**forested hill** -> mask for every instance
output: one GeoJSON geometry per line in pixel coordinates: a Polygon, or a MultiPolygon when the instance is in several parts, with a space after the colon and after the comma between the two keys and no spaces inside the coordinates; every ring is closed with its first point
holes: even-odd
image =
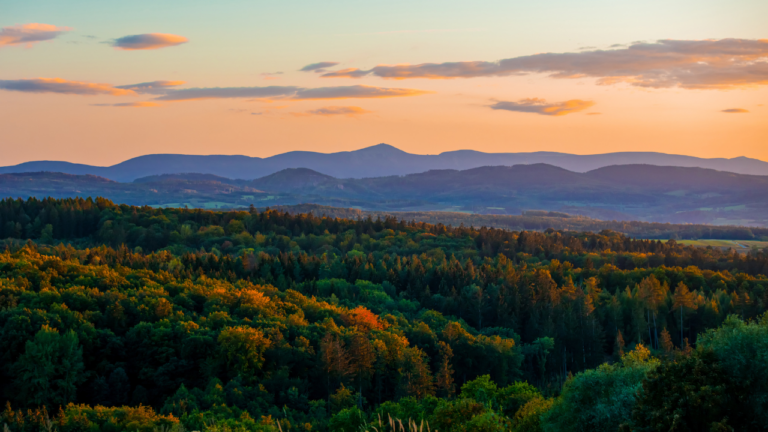
{"type": "Polygon", "coordinates": [[[308,168],[339,178],[358,178],[413,174],[427,171],[448,169],[463,170],[493,165],[548,164],[576,172],[585,172],[610,165],[644,164],[662,166],[695,167],[752,175],[768,175],[768,162],[744,157],[710,159],[650,152],[625,152],[589,155],[578,155],[550,152],[514,153],[486,153],[469,150],[450,151],[435,155],[410,154],[387,144],[380,144],[354,151],[325,154],[313,152],[295,151],[264,158],[242,156],[161,154],[139,156],[112,166],[105,167],[53,161],[28,162],[13,166],[0,167],[0,173],[14,173],[50,171],[81,175],[88,174],[101,176],[123,182],[129,182],[142,177],[166,174],[195,173],[212,174],[223,177],[252,180],[289,168],[308,168]]]}
{"type": "Polygon", "coordinates": [[[573,172],[547,164],[488,166],[466,170],[435,170],[417,174],[357,179],[340,179],[305,168],[287,169],[252,181],[227,179],[208,174],[179,174],[144,177],[132,183],[117,183],[101,177],[48,173],[0,174],[0,197],[54,197],[58,198],[100,196],[128,204],[173,207],[227,208],[268,207],[282,205],[313,204],[338,207],[352,207],[367,211],[400,212],[444,211],[465,213],[518,215],[531,210],[566,213],[604,220],[661,222],[683,224],[735,225],[767,227],[768,220],[768,176],[742,175],[706,169],[636,165],[611,166],[584,173],[573,172]]]}
{"type": "Polygon", "coordinates": [[[699,431],[721,423],[740,430],[763,430],[767,416],[760,398],[768,392],[768,384],[753,371],[764,367],[767,319],[747,325],[741,321],[760,317],[768,303],[768,254],[758,251],[742,254],[683,246],[673,241],[635,240],[615,232],[515,231],[412,223],[392,218],[353,220],[274,211],[211,212],[198,209],[158,209],[117,205],[103,199],[0,201],[0,216],[12,234],[0,246],[0,395],[10,402],[0,418],[13,431],[38,431],[50,416],[57,430],[151,431],[157,429],[227,431],[395,431],[377,419],[430,424],[437,431],[594,431],[643,430],[673,421],[699,431]],[[682,408],[660,402],[669,399],[695,401],[682,408]],[[688,394],[716,385],[719,393],[688,394]],[[732,367],[733,358],[748,362],[732,367]]]}

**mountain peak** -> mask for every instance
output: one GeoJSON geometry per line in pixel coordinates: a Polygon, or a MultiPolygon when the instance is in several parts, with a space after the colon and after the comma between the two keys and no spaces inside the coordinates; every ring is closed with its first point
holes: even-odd
{"type": "Polygon", "coordinates": [[[407,154],[406,152],[386,143],[382,143],[367,147],[357,150],[353,151],[353,153],[368,153],[391,154],[407,154]]]}

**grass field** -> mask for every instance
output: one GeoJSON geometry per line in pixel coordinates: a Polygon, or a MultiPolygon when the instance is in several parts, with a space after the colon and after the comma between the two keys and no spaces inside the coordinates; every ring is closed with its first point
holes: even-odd
{"type": "Polygon", "coordinates": [[[732,248],[740,252],[745,252],[750,250],[754,247],[761,249],[768,247],[768,241],[753,241],[731,240],[709,239],[703,239],[699,240],[677,240],[680,244],[704,247],[710,246],[720,248],[732,248]]]}

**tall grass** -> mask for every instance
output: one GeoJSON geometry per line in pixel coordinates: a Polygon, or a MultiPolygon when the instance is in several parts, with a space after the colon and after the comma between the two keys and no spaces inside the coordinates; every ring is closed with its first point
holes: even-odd
{"type": "MultiPolygon", "coordinates": [[[[432,432],[430,429],[429,424],[423,420],[418,424],[413,419],[408,419],[405,424],[399,419],[392,418],[390,414],[388,417],[388,422],[383,422],[380,414],[378,416],[378,422],[371,424],[365,424],[360,427],[360,432],[432,432]]],[[[434,432],[438,432],[436,429],[434,432]]]]}

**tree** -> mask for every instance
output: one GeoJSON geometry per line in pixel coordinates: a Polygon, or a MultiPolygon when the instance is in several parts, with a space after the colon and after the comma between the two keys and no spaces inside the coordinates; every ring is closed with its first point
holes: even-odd
{"type": "Polygon", "coordinates": [[[404,350],[398,369],[400,380],[400,388],[402,394],[419,398],[434,394],[434,381],[425,357],[425,353],[420,349],[416,347],[409,347],[404,350]]]}
{"type": "Polygon", "coordinates": [[[674,361],[667,361],[648,374],[643,383],[632,417],[633,421],[632,430],[638,432],[664,432],[673,430],[688,431],[715,431],[754,430],[744,421],[748,415],[739,401],[749,396],[732,385],[726,372],[718,363],[712,350],[698,351],[693,355],[674,361]]]}
{"type": "Polygon", "coordinates": [[[351,338],[349,351],[351,358],[351,372],[357,378],[359,387],[358,404],[358,408],[362,409],[362,403],[363,381],[371,376],[373,372],[373,367],[375,360],[375,353],[373,347],[367,337],[361,333],[355,332],[351,338]]]}
{"type": "Polygon", "coordinates": [[[647,373],[655,368],[660,363],[650,355],[650,351],[639,343],[634,351],[627,353],[618,364],[604,364],[597,368],[579,373],[565,383],[561,394],[555,401],[551,409],[542,416],[543,429],[548,432],[615,432],[626,418],[630,418],[637,394],[647,373]]]}
{"type": "Polygon", "coordinates": [[[768,313],[764,313],[758,320],[746,323],[734,315],[728,317],[721,327],[710,330],[700,336],[697,342],[697,350],[711,350],[717,358],[719,363],[730,378],[733,385],[740,389],[747,400],[743,402],[748,407],[755,420],[753,424],[745,424],[746,430],[753,428],[757,425],[768,425],[768,376],[765,372],[768,368],[768,313]]]}
{"type": "Polygon", "coordinates": [[[446,342],[439,341],[440,359],[439,367],[436,376],[436,387],[440,395],[444,397],[452,397],[455,391],[455,386],[453,376],[453,369],[451,364],[451,360],[453,356],[453,352],[450,346],[446,342]]]}
{"type": "Polygon", "coordinates": [[[331,385],[331,379],[334,378],[342,382],[348,376],[352,373],[349,356],[343,344],[338,337],[328,332],[321,341],[320,348],[320,352],[323,369],[326,375],[329,400],[330,405],[331,385]]]}
{"type": "Polygon", "coordinates": [[[683,282],[680,282],[676,288],[673,297],[674,301],[673,305],[673,309],[680,308],[680,342],[682,347],[683,341],[683,334],[684,324],[683,326],[684,309],[696,310],[698,306],[694,303],[694,296],[683,282]]]}
{"type": "Polygon", "coordinates": [[[254,376],[260,370],[264,360],[264,352],[270,345],[270,340],[266,338],[261,330],[252,328],[247,326],[228,327],[220,333],[218,339],[220,346],[221,352],[228,366],[246,379],[254,376]]]}
{"type": "Polygon", "coordinates": [[[623,336],[620,330],[619,330],[616,337],[614,355],[615,355],[619,358],[621,358],[624,354],[625,340],[624,342],[623,336]]]}
{"type": "Polygon", "coordinates": [[[53,229],[53,225],[49,224],[48,224],[42,229],[40,237],[40,241],[45,244],[49,244],[53,242],[54,238],[53,229]]]}
{"type": "Polygon", "coordinates": [[[75,401],[78,387],[85,379],[82,349],[79,344],[77,335],[71,330],[62,335],[55,329],[43,324],[33,340],[26,343],[25,351],[18,359],[13,367],[19,400],[26,404],[37,406],[63,405],[75,401]]]}
{"type": "Polygon", "coordinates": [[[649,315],[649,336],[651,344],[651,347],[658,347],[658,334],[656,326],[656,312],[666,296],[666,285],[662,285],[655,276],[651,275],[640,282],[638,292],[649,315]],[[651,313],[653,318],[655,338],[651,335],[650,326],[650,317],[651,313]]]}
{"type": "Polygon", "coordinates": [[[663,351],[667,354],[667,356],[671,355],[674,350],[674,346],[672,342],[670,334],[666,328],[662,329],[661,342],[661,347],[663,351]]]}
{"type": "Polygon", "coordinates": [[[540,377],[543,383],[545,379],[545,375],[547,358],[550,352],[554,347],[555,343],[553,338],[547,337],[537,338],[531,345],[531,347],[537,359],[540,377]]]}

